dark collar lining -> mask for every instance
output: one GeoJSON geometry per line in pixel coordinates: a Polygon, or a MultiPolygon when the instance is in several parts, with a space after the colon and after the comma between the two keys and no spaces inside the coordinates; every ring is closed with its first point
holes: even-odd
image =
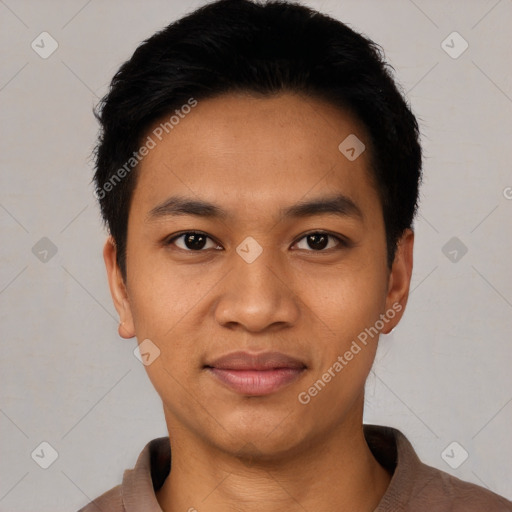
{"type": "Polygon", "coordinates": [[[363,425],[364,436],[369,447],[373,455],[382,466],[392,474],[394,473],[398,462],[398,453],[395,435],[395,428],[373,425],[363,425]]]}
{"type": "Polygon", "coordinates": [[[150,458],[151,478],[153,483],[153,487],[155,491],[161,488],[170,471],[171,463],[171,450],[169,441],[169,437],[161,437],[150,441],[150,458]]]}

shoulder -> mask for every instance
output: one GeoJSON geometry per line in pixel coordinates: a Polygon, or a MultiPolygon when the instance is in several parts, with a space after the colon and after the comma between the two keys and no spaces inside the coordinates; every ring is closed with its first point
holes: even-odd
{"type": "Polygon", "coordinates": [[[445,472],[427,465],[423,464],[423,478],[419,479],[415,484],[419,506],[423,501],[426,510],[444,510],[452,512],[484,511],[489,512],[512,512],[512,503],[501,496],[481,486],[464,481],[445,472]]]}
{"type": "Polygon", "coordinates": [[[501,496],[481,486],[464,481],[446,472],[423,463],[418,457],[411,444],[404,434],[395,428],[371,425],[364,425],[364,432],[368,443],[375,457],[392,475],[391,482],[378,507],[375,512],[410,512],[512,512],[512,503],[501,496]]]}
{"type": "Polygon", "coordinates": [[[89,503],[77,512],[96,512],[100,511],[105,512],[125,512],[122,497],[121,485],[117,485],[89,503]]]}
{"type": "Polygon", "coordinates": [[[140,453],[133,469],[126,469],[123,474],[122,483],[114,487],[89,503],[77,512],[125,512],[125,507],[134,510],[159,510],[154,489],[160,487],[170,471],[170,457],[171,459],[169,437],[161,437],[149,441],[140,453]]]}

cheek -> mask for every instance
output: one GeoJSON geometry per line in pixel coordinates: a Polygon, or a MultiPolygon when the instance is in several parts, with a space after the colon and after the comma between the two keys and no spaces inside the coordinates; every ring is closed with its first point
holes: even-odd
{"type": "Polygon", "coordinates": [[[304,383],[302,403],[309,400],[307,407],[317,410],[319,414],[326,414],[333,420],[338,419],[363,392],[366,379],[371,369],[377,348],[379,333],[375,326],[385,305],[386,293],[386,283],[385,274],[375,261],[352,266],[349,270],[340,268],[338,272],[331,273],[330,279],[309,279],[304,284],[308,299],[308,307],[313,310],[316,326],[311,333],[314,337],[316,366],[309,379],[304,383]],[[341,404],[337,409],[331,404],[341,404]]]}
{"type": "Polygon", "coordinates": [[[341,349],[348,342],[366,328],[374,324],[385,306],[386,294],[386,283],[385,274],[374,261],[369,263],[340,267],[323,275],[317,274],[309,276],[303,280],[300,293],[309,309],[314,312],[314,316],[319,320],[319,325],[332,342],[333,337],[338,340],[337,349],[341,349]]]}
{"type": "Polygon", "coordinates": [[[324,284],[321,291],[317,288],[311,288],[311,304],[316,304],[315,315],[320,319],[314,331],[316,366],[295,399],[306,408],[308,418],[316,418],[321,423],[327,424],[342,421],[344,417],[361,398],[367,378],[374,360],[378,342],[379,332],[375,330],[375,324],[379,319],[385,299],[385,291],[375,278],[362,279],[361,274],[352,274],[324,284]],[[321,300],[315,300],[314,293],[318,293],[321,300]]]}
{"type": "Polygon", "coordinates": [[[199,275],[191,276],[183,266],[177,265],[172,266],[165,258],[165,254],[156,256],[142,253],[133,262],[130,269],[129,282],[130,302],[136,328],[137,337],[162,337],[193,309],[205,285],[199,275]]]}

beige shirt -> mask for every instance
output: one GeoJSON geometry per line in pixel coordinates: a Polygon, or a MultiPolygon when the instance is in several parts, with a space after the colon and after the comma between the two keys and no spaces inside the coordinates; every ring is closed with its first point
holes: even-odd
{"type": "MultiPolygon", "coordinates": [[[[401,432],[393,428],[373,425],[364,425],[364,435],[372,452],[381,465],[393,473],[389,487],[374,512],[512,512],[512,503],[500,496],[479,486],[465,482],[444,472],[424,464],[420,461],[409,441],[401,432]]],[[[125,470],[122,483],[102,495],[77,512],[162,512],[154,492],[162,486],[170,470],[171,453],[169,437],[162,437],[150,441],[141,452],[133,470],[125,470]]]]}

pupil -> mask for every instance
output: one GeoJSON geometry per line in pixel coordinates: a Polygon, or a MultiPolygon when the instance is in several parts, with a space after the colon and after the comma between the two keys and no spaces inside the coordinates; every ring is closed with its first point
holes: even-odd
{"type": "Polygon", "coordinates": [[[192,249],[196,249],[198,250],[203,248],[205,244],[206,240],[206,236],[205,236],[201,234],[197,234],[191,233],[186,236],[185,241],[187,248],[192,249]]]}
{"type": "Polygon", "coordinates": [[[327,235],[323,234],[310,234],[312,235],[308,235],[308,243],[311,248],[320,250],[325,248],[326,247],[328,243],[328,239],[327,235]]]}

